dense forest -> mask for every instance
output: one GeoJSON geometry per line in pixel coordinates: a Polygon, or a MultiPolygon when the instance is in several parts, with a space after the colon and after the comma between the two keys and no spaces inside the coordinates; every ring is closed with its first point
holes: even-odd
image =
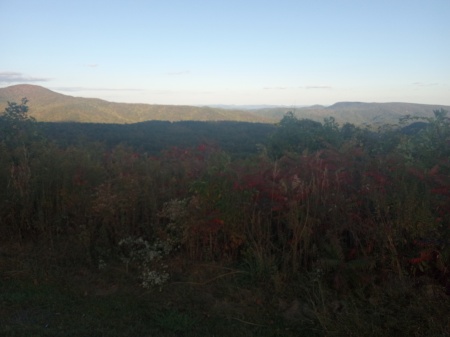
{"type": "MultiPolygon", "coordinates": [[[[332,116],[320,122],[298,118],[289,111],[277,125],[239,122],[147,122],[128,125],[36,122],[28,116],[28,106],[25,98],[21,103],[10,103],[0,118],[0,266],[4,280],[31,280],[36,284],[64,281],[66,287],[88,277],[106,279],[115,284],[133,284],[135,297],[140,288],[150,301],[163,295],[169,299],[178,283],[186,287],[178,298],[207,291],[213,299],[192,306],[192,313],[185,312],[173,297],[153,318],[140,306],[133,318],[160,324],[156,333],[166,336],[225,335],[232,333],[224,322],[240,323],[245,335],[274,336],[378,336],[383,335],[444,336],[449,332],[450,260],[450,121],[445,110],[434,110],[434,118],[406,116],[395,125],[384,125],[375,130],[349,124],[339,125],[332,116]],[[223,309],[214,311],[219,302],[223,309]],[[69,281],[62,275],[71,275],[69,281]]],[[[121,335],[143,334],[149,327],[143,323],[121,335]]],[[[5,296],[3,302],[17,303],[5,296]]]]}
{"type": "Polygon", "coordinates": [[[273,124],[226,121],[218,122],[182,121],[177,122],[159,121],[150,121],[127,125],[119,124],[70,123],[38,123],[40,131],[44,134],[45,138],[65,147],[96,142],[104,144],[106,149],[110,150],[118,145],[122,145],[130,147],[142,154],[159,155],[162,151],[172,147],[194,147],[204,143],[213,146],[217,146],[234,156],[245,156],[257,153],[258,144],[265,144],[269,136],[276,129],[273,124]]]}

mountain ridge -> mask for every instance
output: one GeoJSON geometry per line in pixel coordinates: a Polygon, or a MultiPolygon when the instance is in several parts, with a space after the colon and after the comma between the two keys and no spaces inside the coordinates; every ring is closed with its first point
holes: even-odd
{"type": "Polygon", "coordinates": [[[41,86],[26,84],[21,84],[0,89],[0,109],[4,109],[9,101],[19,102],[25,96],[29,101],[29,114],[38,121],[49,122],[83,122],[125,124],[141,122],[151,120],[178,121],[186,120],[209,121],[239,121],[272,123],[274,120],[255,115],[250,112],[245,111],[183,105],[166,105],[131,103],[117,103],[95,98],[76,97],[57,93],[41,86]]]}
{"type": "Polygon", "coordinates": [[[287,110],[283,108],[262,109],[251,112],[262,116],[281,119],[286,111],[290,111],[298,118],[309,119],[321,122],[328,117],[334,117],[339,124],[350,123],[357,125],[366,125],[379,126],[385,124],[393,124],[398,123],[399,119],[406,115],[417,117],[434,117],[433,111],[441,109],[450,111],[450,106],[412,103],[395,102],[379,103],[351,102],[338,102],[330,106],[312,105],[314,106],[296,108],[287,110]]]}
{"type": "Polygon", "coordinates": [[[38,121],[47,122],[79,122],[125,124],[135,123],[153,120],[168,121],[233,121],[267,123],[277,123],[288,111],[292,111],[297,118],[306,118],[322,122],[324,118],[332,116],[340,124],[349,122],[358,125],[370,124],[376,125],[397,123],[402,116],[407,115],[422,117],[433,117],[433,110],[444,109],[450,112],[450,106],[425,104],[395,102],[387,103],[339,102],[329,106],[317,105],[302,107],[275,106],[253,109],[237,109],[221,108],[217,106],[162,105],[154,104],[126,103],[117,103],[95,98],[89,98],[77,97],[61,94],[40,86],[28,84],[20,84],[0,89],[0,111],[3,111],[9,101],[19,102],[25,96],[29,101],[29,114],[38,121]]]}

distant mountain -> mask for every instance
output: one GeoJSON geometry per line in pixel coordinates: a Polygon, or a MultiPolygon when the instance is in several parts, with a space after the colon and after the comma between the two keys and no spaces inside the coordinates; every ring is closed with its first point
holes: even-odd
{"type": "Polygon", "coordinates": [[[25,96],[29,101],[29,114],[38,121],[61,122],[81,122],[126,124],[152,120],[173,121],[193,120],[198,121],[240,121],[274,123],[273,119],[262,117],[247,111],[237,110],[227,110],[218,108],[189,106],[117,103],[110,102],[99,99],[76,97],[60,94],[40,86],[25,84],[0,88],[0,111],[3,111],[9,101],[19,102],[25,96]]]}
{"type": "Polygon", "coordinates": [[[266,118],[273,118],[278,119],[282,118],[287,111],[292,111],[297,118],[301,118],[310,119],[322,122],[326,117],[333,116],[339,124],[343,124],[347,122],[357,125],[372,125],[374,126],[386,124],[396,124],[402,116],[408,115],[420,117],[430,117],[434,116],[433,111],[441,108],[450,112],[450,106],[407,103],[374,103],[352,102],[339,102],[327,107],[319,105],[289,109],[283,108],[275,108],[252,110],[253,113],[266,118]]]}
{"type": "Polygon", "coordinates": [[[292,109],[296,107],[305,107],[303,106],[295,106],[275,105],[233,105],[217,104],[215,105],[204,105],[206,106],[216,108],[226,109],[231,110],[254,110],[267,109],[271,109],[280,108],[285,110],[288,109],[292,109]]]}
{"type": "MultiPolygon", "coordinates": [[[[450,106],[407,103],[391,102],[393,103],[373,103],[351,102],[340,102],[326,108],[322,112],[322,116],[325,117],[330,115],[334,116],[340,122],[352,120],[354,124],[368,124],[377,125],[397,123],[402,116],[409,115],[419,117],[434,117],[434,110],[444,109],[450,112],[450,106]]],[[[311,113],[317,114],[317,110],[311,113]]]]}
{"type": "Polygon", "coordinates": [[[24,97],[29,98],[30,115],[34,117],[39,121],[62,122],[83,122],[127,124],[153,120],[168,121],[238,121],[268,123],[275,123],[282,119],[287,112],[291,111],[299,118],[306,118],[322,122],[325,117],[333,116],[340,125],[349,122],[358,125],[370,124],[377,125],[397,123],[400,117],[407,115],[425,117],[433,117],[433,110],[444,109],[450,112],[450,106],[406,103],[374,103],[352,102],[339,102],[328,107],[320,105],[306,107],[290,106],[224,106],[190,106],[114,103],[99,99],[75,97],[57,93],[43,87],[34,85],[23,84],[4,88],[0,88],[0,113],[7,105],[7,101],[19,102],[24,97]]]}

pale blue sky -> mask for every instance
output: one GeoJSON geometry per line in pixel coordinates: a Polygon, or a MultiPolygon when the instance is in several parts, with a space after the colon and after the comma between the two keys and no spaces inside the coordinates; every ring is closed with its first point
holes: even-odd
{"type": "Polygon", "coordinates": [[[273,104],[292,105],[331,104],[340,101],[389,102],[393,101],[450,105],[450,0],[312,0],[306,1],[200,0],[124,0],[120,1],[86,0],[69,1],[53,0],[0,0],[1,26],[0,87],[21,83],[37,84],[67,95],[102,98],[111,101],[168,104],[273,104]]]}

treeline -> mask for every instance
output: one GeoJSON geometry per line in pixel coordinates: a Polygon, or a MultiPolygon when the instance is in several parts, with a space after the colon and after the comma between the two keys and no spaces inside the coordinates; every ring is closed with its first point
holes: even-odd
{"type": "Polygon", "coordinates": [[[270,134],[275,130],[275,126],[271,124],[226,121],[218,122],[206,122],[184,121],[177,122],[159,121],[149,121],[140,123],[124,125],[120,124],[70,123],[37,123],[37,126],[44,137],[64,147],[98,142],[104,144],[109,150],[120,144],[131,147],[136,151],[153,155],[158,155],[164,150],[171,147],[192,147],[204,143],[216,146],[234,155],[243,157],[257,153],[258,144],[265,144],[270,134]]]}
{"type": "Polygon", "coordinates": [[[439,134],[439,125],[430,118],[421,118],[418,122],[411,117],[403,120],[397,125],[386,125],[374,130],[368,127],[360,127],[347,123],[341,126],[336,123],[333,117],[325,118],[323,123],[307,119],[299,119],[289,112],[277,125],[259,123],[237,122],[224,121],[220,122],[207,122],[185,121],[178,122],[152,121],[133,124],[103,124],[70,122],[52,123],[41,122],[33,124],[34,132],[63,148],[71,146],[83,146],[92,143],[100,143],[110,150],[116,146],[121,145],[132,147],[136,151],[150,155],[159,155],[162,151],[171,147],[194,147],[204,143],[218,147],[234,157],[244,157],[254,155],[261,151],[266,151],[273,159],[282,156],[288,152],[314,151],[332,147],[338,147],[351,139],[359,141],[368,151],[381,153],[389,151],[399,146],[401,142],[405,143],[407,137],[412,139],[418,134],[421,138],[415,141],[415,147],[424,140],[431,142],[428,149],[423,149],[427,152],[446,148],[441,140],[434,141],[432,133],[439,134]]]}

